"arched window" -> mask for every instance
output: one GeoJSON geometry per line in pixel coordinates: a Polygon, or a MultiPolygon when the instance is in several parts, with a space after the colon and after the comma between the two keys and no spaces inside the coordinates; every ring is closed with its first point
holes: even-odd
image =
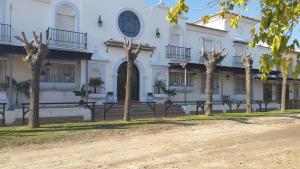
{"type": "Polygon", "coordinates": [[[76,10],[72,5],[68,4],[64,4],[60,6],[59,7],[56,14],[57,16],[56,24],[56,28],[61,30],[76,31],[76,10]]]}
{"type": "Polygon", "coordinates": [[[127,10],[127,11],[122,12],[119,16],[118,21],[118,25],[120,30],[125,36],[130,37],[132,38],[137,36],[140,33],[141,29],[141,23],[139,19],[136,14],[132,12],[127,10]]]}

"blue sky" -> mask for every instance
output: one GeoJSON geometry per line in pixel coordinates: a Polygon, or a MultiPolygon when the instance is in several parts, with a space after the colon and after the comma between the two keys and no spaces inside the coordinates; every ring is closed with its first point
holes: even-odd
{"type": "MultiPolygon", "coordinates": [[[[189,17],[189,21],[193,21],[198,19],[206,15],[212,14],[218,12],[220,8],[217,6],[211,7],[213,8],[208,7],[208,3],[212,1],[213,0],[187,0],[188,5],[189,3],[190,9],[190,10],[188,14],[186,15],[189,17]]],[[[254,18],[259,18],[259,9],[260,11],[259,4],[259,0],[255,0],[251,1],[248,7],[248,11],[247,12],[243,12],[242,11],[243,15],[254,18]]],[[[298,25],[294,31],[294,38],[297,38],[300,42],[300,25],[298,25]]],[[[156,5],[159,1],[160,0],[145,0],[148,5],[152,6],[156,5]]],[[[165,3],[169,6],[173,6],[176,2],[176,0],[164,0],[165,3]]]]}

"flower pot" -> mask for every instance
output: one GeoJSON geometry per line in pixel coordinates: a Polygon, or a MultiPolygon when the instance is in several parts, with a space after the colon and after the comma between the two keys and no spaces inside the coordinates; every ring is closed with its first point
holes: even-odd
{"type": "Polygon", "coordinates": [[[106,98],[106,102],[109,103],[114,103],[114,96],[110,94],[108,94],[106,98]]]}
{"type": "Polygon", "coordinates": [[[153,102],[154,100],[154,99],[153,95],[149,95],[146,97],[146,101],[149,102],[153,102]]]}

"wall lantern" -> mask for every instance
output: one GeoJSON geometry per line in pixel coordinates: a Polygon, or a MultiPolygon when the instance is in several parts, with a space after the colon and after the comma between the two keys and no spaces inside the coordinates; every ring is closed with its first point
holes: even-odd
{"type": "Polygon", "coordinates": [[[102,27],[103,23],[101,16],[102,15],[99,15],[98,22],[98,26],[101,27],[102,27]]]}
{"type": "Polygon", "coordinates": [[[51,66],[51,64],[48,60],[47,64],[46,62],[45,65],[44,65],[47,71],[49,71],[51,66]]]}
{"type": "Polygon", "coordinates": [[[156,30],[156,37],[159,38],[160,38],[160,34],[161,35],[158,27],[156,30]]]}

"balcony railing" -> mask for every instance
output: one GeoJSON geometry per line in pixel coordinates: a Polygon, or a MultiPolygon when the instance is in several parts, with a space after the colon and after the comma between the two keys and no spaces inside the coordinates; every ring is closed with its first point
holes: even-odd
{"type": "Polygon", "coordinates": [[[11,25],[5,24],[0,23],[0,43],[10,43],[11,41],[11,25]]]}
{"type": "Polygon", "coordinates": [[[46,35],[47,39],[51,36],[50,47],[57,48],[67,49],[74,50],[86,50],[87,48],[87,33],[85,33],[70,31],[62,30],[58,29],[48,28],[47,32],[46,30],[46,35]]]}
{"type": "Polygon", "coordinates": [[[233,66],[236,67],[243,67],[244,66],[242,62],[242,57],[240,56],[233,56],[233,66]]]}
{"type": "Polygon", "coordinates": [[[168,45],[167,47],[166,45],[166,55],[168,59],[175,61],[190,61],[191,59],[191,48],[181,47],[168,45]]]}

